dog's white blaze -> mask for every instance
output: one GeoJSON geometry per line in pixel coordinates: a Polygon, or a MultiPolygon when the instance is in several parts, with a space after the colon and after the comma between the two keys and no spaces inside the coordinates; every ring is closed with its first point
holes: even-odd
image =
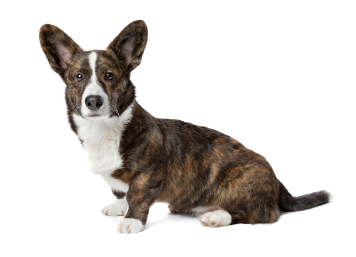
{"type": "Polygon", "coordinates": [[[90,79],[90,81],[85,90],[82,96],[82,106],[81,110],[84,117],[92,113],[91,112],[86,106],[85,101],[85,100],[87,96],[92,95],[98,95],[102,97],[104,101],[103,105],[100,109],[100,113],[107,116],[109,115],[109,100],[108,96],[104,91],[102,87],[100,86],[96,76],[96,67],[97,53],[94,51],[90,53],[89,57],[89,61],[90,67],[92,71],[92,75],[90,79]]]}
{"type": "Polygon", "coordinates": [[[121,138],[126,125],[131,121],[134,102],[118,117],[106,118],[98,120],[94,120],[82,117],[76,114],[73,114],[73,118],[78,130],[78,136],[83,142],[84,148],[88,157],[89,169],[95,174],[100,174],[111,187],[124,192],[128,191],[129,186],[125,183],[117,179],[111,177],[112,172],[117,169],[122,167],[123,161],[119,151],[121,138]]]}

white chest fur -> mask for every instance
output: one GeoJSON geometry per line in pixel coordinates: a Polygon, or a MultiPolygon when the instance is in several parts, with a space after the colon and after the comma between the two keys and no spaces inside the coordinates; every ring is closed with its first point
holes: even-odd
{"type": "Polygon", "coordinates": [[[78,128],[78,136],[83,142],[84,148],[87,154],[90,170],[95,174],[101,174],[111,187],[127,193],[128,185],[117,179],[112,178],[110,175],[115,170],[122,167],[124,161],[121,156],[119,151],[121,138],[124,130],[127,123],[129,123],[132,117],[132,110],[134,103],[133,103],[118,117],[106,118],[98,120],[89,119],[85,119],[78,115],[73,114],[73,118],[78,128]]]}

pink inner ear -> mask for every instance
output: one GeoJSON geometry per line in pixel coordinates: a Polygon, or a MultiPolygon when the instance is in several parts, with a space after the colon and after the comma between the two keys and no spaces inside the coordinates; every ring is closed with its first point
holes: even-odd
{"type": "Polygon", "coordinates": [[[67,48],[61,45],[59,45],[57,46],[58,56],[60,60],[60,64],[63,69],[67,69],[69,66],[71,62],[71,57],[70,53],[67,48]]]}
{"type": "Polygon", "coordinates": [[[122,51],[121,53],[122,55],[125,59],[126,64],[129,64],[131,62],[133,50],[134,50],[134,39],[132,38],[127,41],[126,41],[122,47],[122,51]]]}

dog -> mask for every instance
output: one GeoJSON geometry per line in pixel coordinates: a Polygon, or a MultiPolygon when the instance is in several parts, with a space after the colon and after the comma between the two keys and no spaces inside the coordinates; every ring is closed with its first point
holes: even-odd
{"type": "Polygon", "coordinates": [[[278,179],[268,161],[236,140],[215,130],[172,119],[158,119],[146,111],[135,99],[135,87],[130,79],[130,73],[140,64],[148,38],[148,31],[145,22],[138,20],[127,25],[105,50],[85,51],[58,27],[48,24],[42,26],[40,30],[40,43],[44,53],[52,69],[59,74],[66,85],[65,98],[69,123],[71,128],[78,137],[87,154],[90,168],[93,173],[101,175],[110,186],[117,199],[101,211],[108,216],[126,215],[119,222],[118,231],[122,233],[136,233],[142,231],[146,223],[150,207],[156,202],[167,202],[171,212],[196,215],[204,227],[217,227],[240,223],[250,224],[263,223],[274,223],[279,219],[281,211],[288,212],[308,209],[330,202],[329,192],[321,191],[297,197],[293,197],[278,179]]]}

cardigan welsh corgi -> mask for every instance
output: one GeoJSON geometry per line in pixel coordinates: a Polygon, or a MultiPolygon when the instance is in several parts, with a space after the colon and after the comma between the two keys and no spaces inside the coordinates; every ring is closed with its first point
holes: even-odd
{"type": "Polygon", "coordinates": [[[105,50],[85,51],[58,27],[47,24],[40,28],[40,43],[51,68],[58,73],[66,85],[65,96],[68,118],[71,128],[78,137],[87,154],[90,168],[94,173],[102,176],[111,187],[116,199],[114,203],[105,207],[102,211],[105,215],[115,216],[126,215],[119,222],[118,231],[124,233],[134,233],[142,231],[146,223],[150,207],[156,201],[169,203],[169,208],[173,213],[192,214],[198,217],[204,227],[217,227],[240,223],[250,224],[275,222],[279,219],[281,211],[297,211],[312,208],[329,202],[329,194],[325,190],[297,197],[293,197],[278,179],[268,161],[236,140],[215,130],[172,119],[158,119],[146,111],[135,99],[135,87],[130,79],[130,73],[140,64],[148,37],[147,25],[142,21],[135,21],[126,26],[105,50]]]}

